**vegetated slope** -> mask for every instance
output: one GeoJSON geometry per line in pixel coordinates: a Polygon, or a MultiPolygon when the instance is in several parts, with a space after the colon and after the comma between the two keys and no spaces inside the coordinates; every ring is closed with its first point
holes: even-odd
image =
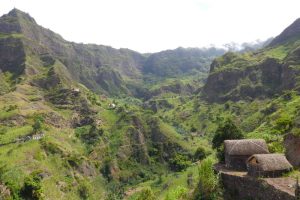
{"type": "Polygon", "coordinates": [[[95,91],[108,92],[109,94],[128,93],[128,91],[124,82],[124,78],[128,78],[132,77],[138,79],[140,75],[139,69],[142,65],[145,56],[133,51],[124,49],[117,50],[110,47],[97,45],[89,45],[77,44],[65,41],[63,38],[51,31],[36,24],[35,20],[28,15],[14,8],[8,15],[2,17],[3,25],[3,32],[19,34],[25,48],[29,48],[47,62],[47,61],[51,62],[51,59],[58,60],[64,65],[71,75],[72,79],[73,79],[84,84],[95,91]],[[14,22],[18,28],[14,29],[13,28],[5,30],[6,26],[11,27],[10,20],[14,22]]]}
{"type": "Polygon", "coordinates": [[[230,52],[219,58],[215,59],[211,65],[210,74],[202,92],[209,101],[222,101],[231,100],[236,101],[242,99],[263,97],[272,97],[277,94],[281,94],[284,90],[297,90],[298,86],[299,66],[299,54],[300,40],[296,37],[299,31],[299,25],[297,20],[281,34],[274,39],[269,46],[257,51],[248,53],[240,54],[230,52]]]}
{"type": "Polygon", "coordinates": [[[208,78],[203,89],[198,89],[206,78],[207,64],[206,58],[211,60],[220,51],[211,49],[178,49],[145,56],[125,49],[118,50],[103,46],[78,44],[67,42],[54,33],[37,25],[29,15],[17,10],[14,10],[0,19],[0,135],[0,178],[3,195],[14,198],[41,199],[45,196],[50,199],[122,199],[149,186],[160,199],[179,191],[192,191],[195,186],[198,166],[196,162],[212,152],[207,140],[211,140],[218,126],[227,118],[231,118],[243,131],[245,137],[266,139],[271,152],[284,152],[283,142],[285,133],[299,134],[299,103],[298,84],[299,40],[286,38],[277,43],[253,52],[239,53],[228,53],[214,60],[211,66],[208,78]],[[106,94],[114,95],[119,93],[136,95],[142,99],[137,99],[131,96],[121,99],[109,99],[106,94]],[[184,67],[185,63],[179,57],[193,60],[184,67]]]}
{"type": "MultiPolygon", "coordinates": [[[[200,143],[207,148],[208,144],[197,138],[189,141],[190,133],[179,134],[173,126],[164,122],[150,110],[143,108],[142,101],[132,98],[114,100],[100,94],[95,93],[88,89],[90,85],[79,75],[86,76],[96,68],[89,69],[95,60],[89,60],[90,53],[85,57],[87,65],[82,67],[85,71],[76,71],[75,49],[79,46],[67,42],[52,32],[37,26],[31,17],[17,10],[14,10],[0,19],[0,84],[0,170],[1,198],[30,199],[123,199],[126,189],[144,181],[157,179],[164,174],[172,177],[174,171],[180,172],[189,166],[194,157],[194,153],[200,143]]],[[[119,86],[117,81],[109,76],[130,77],[133,70],[124,75],[121,69],[111,69],[111,66],[100,66],[101,73],[95,72],[103,83],[95,83],[104,91],[110,92],[123,90],[121,82],[119,86]],[[114,81],[113,85],[106,81],[114,81]],[[105,88],[105,82],[110,88],[105,88]]],[[[122,50],[112,50],[112,53],[106,51],[108,58],[118,60],[118,56],[123,56],[122,50]],[[114,57],[115,51],[119,55],[114,57]]],[[[103,47],[96,46],[91,52],[96,52],[103,47]]],[[[89,49],[85,45],[81,45],[84,50],[89,49]]],[[[128,51],[124,49],[126,56],[128,51]]]]}
{"type": "Polygon", "coordinates": [[[248,53],[234,53],[230,52],[214,60],[211,65],[210,74],[200,96],[207,104],[212,105],[211,109],[218,113],[218,118],[225,116],[230,116],[244,131],[246,137],[262,138],[266,139],[272,151],[284,152],[283,142],[286,135],[289,134],[299,135],[299,101],[300,97],[299,90],[299,69],[300,59],[299,55],[300,41],[299,34],[300,26],[297,19],[293,24],[286,29],[278,36],[266,47],[257,51],[248,53]]]}
{"type": "Polygon", "coordinates": [[[209,72],[209,66],[212,60],[212,59],[225,53],[225,50],[221,49],[214,48],[210,48],[206,49],[206,48],[201,49],[197,48],[186,48],[188,49],[180,48],[176,48],[178,49],[164,51],[157,53],[151,54],[147,60],[143,68],[143,72],[153,74],[159,77],[175,77],[182,74],[187,73],[193,73],[196,71],[205,72],[209,72]]]}
{"type": "MultiPolygon", "coordinates": [[[[144,55],[128,49],[115,49],[111,47],[101,45],[85,44],[78,44],[64,40],[62,37],[48,29],[39,26],[31,16],[16,9],[1,18],[1,33],[3,38],[7,34],[13,33],[19,36],[25,47],[30,46],[35,53],[47,60],[51,59],[58,60],[64,65],[71,75],[72,79],[81,83],[94,91],[116,96],[132,94],[136,96],[143,96],[143,92],[144,76],[146,72],[157,72],[158,70],[167,72],[162,74],[165,78],[193,70],[201,72],[207,72],[207,68],[208,64],[213,57],[221,54],[225,50],[215,49],[184,49],[170,50],[167,54],[163,52],[152,55],[144,55]],[[165,60],[162,63],[161,59],[165,60]]],[[[149,76],[155,79],[156,73],[155,76],[149,76]]]]}

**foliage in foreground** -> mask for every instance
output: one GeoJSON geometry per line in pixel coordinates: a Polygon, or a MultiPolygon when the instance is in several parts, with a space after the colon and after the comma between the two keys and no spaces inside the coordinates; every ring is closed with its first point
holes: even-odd
{"type": "Polygon", "coordinates": [[[193,194],[193,199],[196,200],[216,200],[220,199],[221,194],[221,190],[219,184],[219,179],[218,175],[215,174],[213,168],[213,160],[210,158],[206,158],[208,159],[203,160],[199,168],[199,181],[197,185],[193,194]]]}

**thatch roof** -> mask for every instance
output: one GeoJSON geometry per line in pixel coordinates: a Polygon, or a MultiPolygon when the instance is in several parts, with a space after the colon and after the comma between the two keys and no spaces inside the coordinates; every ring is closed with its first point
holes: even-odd
{"type": "Polygon", "coordinates": [[[235,155],[244,156],[256,154],[264,154],[269,153],[267,145],[264,139],[243,139],[241,140],[225,140],[224,143],[225,153],[229,155],[235,155]]]}
{"type": "Polygon", "coordinates": [[[292,166],[283,154],[256,154],[252,156],[247,160],[247,164],[251,165],[253,158],[256,161],[254,165],[260,170],[263,171],[271,171],[288,170],[292,169],[292,166]]]}

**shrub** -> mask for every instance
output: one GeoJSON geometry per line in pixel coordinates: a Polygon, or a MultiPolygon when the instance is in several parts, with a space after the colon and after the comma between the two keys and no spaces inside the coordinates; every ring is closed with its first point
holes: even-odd
{"type": "Polygon", "coordinates": [[[40,116],[36,116],[34,119],[34,124],[32,125],[33,131],[33,133],[37,133],[42,131],[43,127],[44,119],[40,116]]]}
{"type": "Polygon", "coordinates": [[[167,195],[165,199],[166,200],[177,200],[186,199],[187,197],[188,192],[187,188],[180,186],[177,187],[177,188],[170,191],[167,195]]]}
{"type": "Polygon", "coordinates": [[[182,171],[188,167],[191,163],[188,159],[187,156],[180,154],[176,154],[172,159],[171,157],[169,164],[170,164],[170,168],[175,171],[182,171]]]}
{"type": "Polygon", "coordinates": [[[192,132],[196,132],[197,130],[193,125],[190,130],[192,132]]]}
{"type": "Polygon", "coordinates": [[[156,200],[156,198],[153,192],[150,188],[146,188],[142,190],[136,199],[137,200],[156,200]]]}
{"type": "Polygon", "coordinates": [[[193,199],[196,200],[213,200],[217,199],[220,195],[219,179],[217,175],[215,175],[213,168],[213,161],[210,159],[205,159],[201,164],[199,168],[199,181],[196,188],[195,189],[193,195],[193,199]]]}
{"type": "Polygon", "coordinates": [[[43,191],[41,183],[42,178],[39,175],[39,173],[41,172],[37,171],[32,173],[27,177],[26,177],[24,181],[24,185],[22,189],[21,190],[21,196],[25,198],[25,199],[36,200],[40,200],[44,199],[43,191]]]}
{"type": "Polygon", "coordinates": [[[122,185],[118,182],[114,181],[110,181],[107,187],[108,191],[109,191],[105,199],[106,200],[121,200],[125,198],[123,198],[124,196],[124,189],[122,185]]]}
{"type": "Polygon", "coordinates": [[[232,120],[228,119],[229,120],[226,120],[224,124],[220,125],[217,130],[215,135],[214,136],[212,141],[213,145],[213,148],[217,150],[217,156],[220,162],[222,162],[225,160],[224,155],[224,149],[223,144],[224,140],[231,139],[242,139],[243,137],[243,135],[240,129],[234,124],[232,120]]]}
{"type": "Polygon", "coordinates": [[[81,199],[85,199],[83,200],[89,199],[91,190],[90,186],[84,181],[81,181],[78,188],[79,196],[80,194],[81,199]]]}
{"type": "Polygon", "coordinates": [[[220,125],[216,131],[216,133],[213,138],[212,142],[213,144],[213,148],[218,149],[216,148],[220,148],[224,141],[224,140],[231,139],[242,139],[243,137],[243,135],[241,131],[234,123],[231,119],[227,119],[224,124],[220,125]]]}
{"type": "Polygon", "coordinates": [[[194,155],[194,161],[203,160],[205,157],[206,159],[207,154],[205,149],[202,147],[198,147],[194,155]]]}
{"type": "Polygon", "coordinates": [[[48,139],[42,138],[44,139],[40,140],[41,146],[47,154],[58,154],[62,155],[63,154],[63,150],[58,146],[59,145],[55,143],[47,140],[48,139]]]}
{"type": "Polygon", "coordinates": [[[293,126],[293,124],[292,120],[289,115],[285,114],[284,115],[280,115],[282,116],[276,120],[275,123],[275,129],[279,131],[282,134],[287,132],[291,130],[293,126]]]}
{"type": "Polygon", "coordinates": [[[75,133],[75,135],[81,139],[84,142],[91,145],[95,144],[100,138],[103,134],[103,130],[102,129],[98,129],[95,125],[86,125],[88,126],[84,126],[76,128],[75,133]]]}

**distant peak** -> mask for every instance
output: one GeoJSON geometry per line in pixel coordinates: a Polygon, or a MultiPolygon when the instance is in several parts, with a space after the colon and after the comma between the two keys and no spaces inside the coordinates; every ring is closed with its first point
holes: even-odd
{"type": "Polygon", "coordinates": [[[20,10],[16,8],[12,9],[7,15],[13,17],[24,18],[22,19],[28,20],[34,23],[36,23],[34,19],[35,18],[33,18],[27,13],[20,10]]]}
{"type": "Polygon", "coordinates": [[[273,39],[269,46],[273,46],[287,42],[292,39],[300,39],[300,18],[298,18],[279,35],[273,39]]]}

